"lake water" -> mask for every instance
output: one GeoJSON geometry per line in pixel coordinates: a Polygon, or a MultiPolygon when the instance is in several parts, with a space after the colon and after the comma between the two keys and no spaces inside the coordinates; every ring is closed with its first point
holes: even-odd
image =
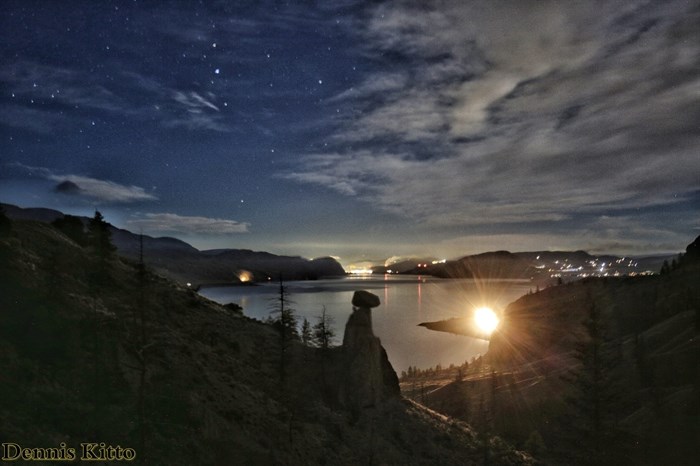
{"type": "MultiPolygon", "coordinates": [[[[479,306],[489,306],[499,313],[511,302],[528,292],[532,286],[527,280],[447,280],[418,276],[378,275],[311,281],[284,282],[288,295],[300,323],[305,316],[313,326],[325,305],[327,315],[333,318],[336,335],[335,344],[341,344],[345,324],[352,311],[351,299],[354,291],[363,289],[378,295],[382,304],[372,310],[374,334],[379,337],[395,370],[399,373],[410,365],[425,368],[440,364],[444,366],[461,363],[488,350],[488,341],[428,330],[417,325],[422,322],[433,321],[462,316],[479,306]]],[[[233,302],[242,306],[246,315],[262,320],[269,316],[279,297],[279,284],[273,282],[252,286],[213,287],[201,289],[200,294],[222,304],[233,302]]]]}

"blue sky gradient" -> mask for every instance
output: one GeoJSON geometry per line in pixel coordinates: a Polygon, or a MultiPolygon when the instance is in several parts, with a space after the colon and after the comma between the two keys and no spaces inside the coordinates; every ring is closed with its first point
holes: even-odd
{"type": "Polygon", "coordinates": [[[53,207],[69,213],[88,214],[98,207],[113,224],[149,234],[177,236],[201,248],[234,247],[308,256],[338,255],[345,264],[362,259],[381,261],[393,255],[429,255],[449,258],[488,250],[585,249],[594,252],[637,254],[680,251],[698,234],[700,198],[700,2],[671,0],[664,2],[431,1],[427,2],[179,2],[3,1],[0,23],[0,201],[26,206],[53,207]]]}

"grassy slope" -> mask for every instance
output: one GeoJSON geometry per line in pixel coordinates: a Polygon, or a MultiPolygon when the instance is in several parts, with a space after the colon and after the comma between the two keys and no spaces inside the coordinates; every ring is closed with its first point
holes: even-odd
{"type": "MultiPolygon", "coordinates": [[[[325,402],[317,352],[296,343],[291,350],[292,362],[284,387],[279,384],[278,368],[279,340],[274,329],[209,301],[150,272],[140,287],[135,264],[114,257],[107,268],[109,279],[95,285],[91,271],[95,268],[88,253],[47,224],[15,221],[10,237],[0,238],[0,388],[0,442],[15,442],[27,447],[52,447],[64,442],[73,447],[93,441],[134,448],[148,464],[478,464],[483,459],[483,444],[466,424],[453,421],[402,399],[365,411],[356,420],[325,402]],[[143,392],[143,448],[138,402],[143,392]],[[141,382],[141,360],[145,361],[146,373],[141,382]],[[146,320],[141,328],[141,309],[146,320]]],[[[495,439],[489,440],[494,464],[526,464],[528,459],[495,439]]]]}

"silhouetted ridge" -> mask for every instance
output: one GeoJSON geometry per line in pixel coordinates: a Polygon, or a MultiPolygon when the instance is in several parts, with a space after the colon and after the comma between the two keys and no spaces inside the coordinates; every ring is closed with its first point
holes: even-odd
{"type": "MultiPolygon", "coordinates": [[[[146,263],[163,274],[182,283],[191,283],[194,287],[202,284],[239,283],[239,272],[243,269],[247,270],[254,280],[265,281],[282,276],[285,280],[298,280],[317,279],[323,277],[344,275],[345,271],[335,259],[327,257],[316,260],[311,260],[296,256],[283,256],[244,249],[216,249],[200,251],[184,241],[170,237],[152,237],[148,235],[141,235],[109,225],[112,241],[120,255],[135,260],[140,260],[142,255],[146,263]]],[[[49,222],[68,217],[80,219],[86,226],[90,218],[67,216],[56,210],[37,208],[21,208],[3,203],[8,218],[49,222]]]]}

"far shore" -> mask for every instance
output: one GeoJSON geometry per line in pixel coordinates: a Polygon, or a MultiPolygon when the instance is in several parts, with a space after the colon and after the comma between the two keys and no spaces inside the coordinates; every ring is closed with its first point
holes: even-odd
{"type": "Polygon", "coordinates": [[[259,283],[250,281],[246,282],[223,282],[205,283],[194,285],[187,285],[196,291],[205,288],[231,287],[240,287],[259,286],[259,283]]]}

